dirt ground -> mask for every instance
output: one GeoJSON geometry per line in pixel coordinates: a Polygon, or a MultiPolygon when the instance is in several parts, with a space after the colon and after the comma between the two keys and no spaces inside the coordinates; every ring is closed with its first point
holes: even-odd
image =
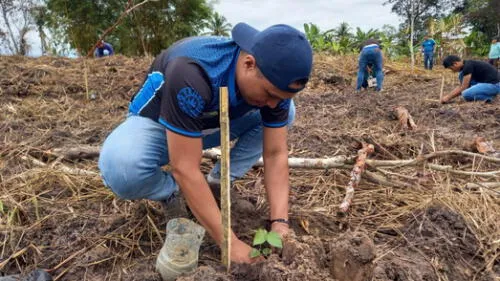
{"type": "MultiPolygon", "coordinates": [[[[291,169],[290,216],[293,234],[285,240],[283,250],[277,251],[264,261],[254,265],[234,266],[228,275],[220,262],[220,250],[209,237],[205,238],[200,250],[199,268],[194,273],[177,280],[240,280],[435,281],[492,281],[500,279],[500,199],[500,187],[487,187],[500,181],[500,160],[493,155],[480,156],[472,145],[474,136],[484,137],[495,148],[500,148],[500,98],[490,104],[457,102],[444,105],[438,103],[443,78],[445,93],[457,85],[456,76],[437,67],[432,73],[419,67],[412,72],[404,63],[386,62],[384,90],[379,94],[371,90],[355,93],[356,57],[315,57],[314,75],[307,89],[296,96],[297,116],[289,138],[290,157],[326,158],[340,155],[355,156],[362,142],[373,144],[376,152],[368,158],[386,161],[401,161],[434,154],[423,162],[382,166],[369,165],[347,214],[338,213],[338,207],[344,196],[352,163],[329,169],[291,169]],[[394,112],[395,106],[405,106],[419,127],[415,130],[402,130],[394,112]]],[[[145,200],[127,201],[118,199],[102,183],[99,177],[95,156],[82,155],[72,160],[59,158],[56,149],[101,145],[106,136],[125,117],[129,99],[140,85],[152,58],[130,58],[119,56],[95,60],[42,57],[37,59],[3,56],[0,60],[0,274],[26,273],[36,268],[46,269],[57,280],[161,280],[154,268],[157,255],[164,241],[167,220],[160,203],[145,200]]],[[[233,205],[232,216],[233,229],[243,241],[251,242],[255,229],[264,226],[268,214],[261,168],[255,168],[242,179],[234,182],[233,191],[242,201],[233,205]]],[[[214,163],[206,158],[202,165],[202,172],[208,172],[214,163]]]]}

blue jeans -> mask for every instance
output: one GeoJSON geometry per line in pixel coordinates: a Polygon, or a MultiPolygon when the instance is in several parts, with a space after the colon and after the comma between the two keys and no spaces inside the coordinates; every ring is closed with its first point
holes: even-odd
{"type": "MultiPolygon", "coordinates": [[[[98,164],[104,182],[115,194],[124,199],[147,199],[160,201],[168,199],[174,192],[179,190],[176,182],[171,173],[163,171],[161,167],[169,163],[169,158],[167,146],[166,127],[146,117],[131,115],[112,132],[106,139],[102,147],[98,164]]],[[[230,153],[230,175],[232,180],[243,176],[261,157],[263,149],[263,127],[260,112],[256,110],[230,122],[230,140],[238,139],[230,153]]],[[[203,136],[203,149],[220,146],[220,130],[203,136]]],[[[293,123],[295,112],[295,107],[292,100],[289,115],[289,127],[293,123]]],[[[220,163],[217,163],[210,174],[215,178],[220,178],[220,163]]]]}
{"type": "Polygon", "coordinates": [[[366,67],[368,64],[372,64],[372,70],[376,76],[377,85],[376,90],[379,91],[383,88],[382,87],[384,76],[382,69],[383,58],[381,52],[379,48],[370,48],[366,49],[363,49],[360,55],[359,61],[356,90],[360,90],[362,86],[363,81],[367,79],[365,76],[366,71],[366,67]]]}
{"type": "Polygon", "coordinates": [[[432,70],[433,66],[433,53],[424,53],[424,63],[425,69],[429,69],[432,70]]]}
{"type": "Polygon", "coordinates": [[[500,94],[500,83],[495,84],[487,83],[477,83],[471,86],[467,89],[462,92],[462,97],[467,101],[492,101],[499,92],[500,94]]]}
{"type": "MultiPolygon", "coordinates": [[[[500,94],[500,83],[495,84],[487,83],[478,83],[474,80],[471,79],[470,83],[468,88],[462,92],[462,97],[467,101],[492,101],[499,92],[500,94]]],[[[463,80],[463,71],[460,71],[458,77],[461,84],[463,80]]]]}

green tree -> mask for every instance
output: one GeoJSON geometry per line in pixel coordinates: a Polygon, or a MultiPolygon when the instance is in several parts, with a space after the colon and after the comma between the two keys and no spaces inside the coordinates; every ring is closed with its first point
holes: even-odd
{"type": "Polygon", "coordinates": [[[471,51],[472,55],[479,56],[483,57],[488,55],[490,47],[489,40],[488,36],[480,31],[473,30],[464,40],[466,45],[471,51]]]}
{"type": "Polygon", "coordinates": [[[379,38],[384,49],[384,54],[390,58],[394,58],[398,54],[398,50],[396,46],[397,37],[398,33],[397,29],[393,26],[389,25],[384,25],[379,33],[379,38]]]}
{"type": "Polygon", "coordinates": [[[490,39],[495,36],[500,36],[500,1],[496,0],[469,0],[464,2],[465,4],[462,11],[466,17],[467,22],[473,26],[473,30],[481,32],[485,34],[490,39]]]}
{"type": "Polygon", "coordinates": [[[356,27],[356,32],[354,35],[353,42],[353,46],[357,49],[361,48],[363,42],[369,39],[375,39],[380,40],[381,34],[379,30],[377,29],[369,29],[369,30],[365,32],[358,27],[356,27]]]}
{"type": "Polygon", "coordinates": [[[229,33],[232,27],[233,26],[229,23],[228,23],[226,18],[222,15],[217,12],[214,12],[211,17],[207,22],[207,27],[210,31],[204,34],[206,35],[221,36],[229,36],[229,33]]]}
{"type": "Polygon", "coordinates": [[[350,31],[351,29],[348,23],[344,22],[342,22],[335,30],[334,28],[335,37],[337,41],[340,46],[340,52],[344,54],[352,51],[353,47],[352,46],[352,34],[350,31]]]}
{"type": "Polygon", "coordinates": [[[317,51],[326,51],[334,53],[339,53],[340,49],[340,45],[336,42],[333,41],[334,39],[333,33],[334,29],[329,30],[325,32],[321,32],[318,26],[312,23],[304,24],[304,29],[306,37],[309,41],[313,49],[317,51]]]}
{"type": "MultiPolygon", "coordinates": [[[[204,26],[204,21],[210,17],[212,11],[205,0],[163,0],[161,1],[151,1],[132,11],[105,39],[112,44],[116,52],[128,55],[158,54],[160,51],[179,39],[190,36],[198,35],[204,26]]],[[[67,43],[80,54],[84,54],[90,49],[105,30],[114,24],[127,7],[131,7],[128,0],[113,0],[101,1],[83,0],[79,1],[65,0],[46,0],[47,10],[47,24],[52,34],[61,41],[67,43]]],[[[135,5],[143,1],[134,0],[130,2],[135,5]]]]}
{"type": "Polygon", "coordinates": [[[49,46],[47,35],[44,28],[46,26],[47,22],[47,10],[46,6],[40,5],[35,5],[31,10],[31,14],[33,18],[35,26],[40,38],[42,55],[48,52],[49,46]]]}
{"type": "Polygon", "coordinates": [[[439,19],[445,16],[446,12],[460,5],[462,1],[450,0],[387,0],[383,5],[392,5],[391,11],[404,19],[404,21],[399,28],[402,30],[406,30],[406,40],[410,40],[411,35],[410,28],[411,23],[413,22],[414,35],[412,44],[416,44],[418,39],[422,37],[426,31],[426,26],[425,24],[429,18],[434,18],[439,19]]]}

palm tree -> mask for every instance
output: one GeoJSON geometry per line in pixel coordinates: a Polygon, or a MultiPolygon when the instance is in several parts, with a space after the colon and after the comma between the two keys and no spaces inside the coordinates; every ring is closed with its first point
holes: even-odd
{"type": "Polygon", "coordinates": [[[217,12],[213,12],[212,16],[207,22],[207,28],[210,30],[202,35],[224,36],[229,36],[229,32],[233,26],[229,23],[228,23],[226,18],[222,15],[217,12]]]}
{"type": "Polygon", "coordinates": [[[353,39],[354,40],[353,45],[355,48],[359,48],[362,44],[365,41],[369,39],[380,39],[380,31],[377,29],[370,28],[367,32],[363,32],[359,27],[356,27],[356,32],[353,39]]]}
{"type": "Polygon", "coordinates": [[[350,31],[350,26],[345,22],[341,22],[338,28],[334,29],[335,36],[340,46],[340,53],[344,54],[351,51],[352,49],[352,35],[350,31]]]}
{"type": "Polygon", "coordinates": [[[347,37],[351,37],[350,28],[349,24],[345,22],[342,22],[336,30],[335,28],[335,36],[340,40],[343,38],[347,37]]]}
{"type": "Polygon", "coordinates": [[[465,34],[464,30],[464,19],[463,15],[459,14],[452,14],[440,20],[437,24],[437,34],[439,34],[442,39],[441,45],[442,43],[443,50],[446,54],[450,54],[454,53],[463,56],[465,51],[466,45],[463,39],[465,34]]]}

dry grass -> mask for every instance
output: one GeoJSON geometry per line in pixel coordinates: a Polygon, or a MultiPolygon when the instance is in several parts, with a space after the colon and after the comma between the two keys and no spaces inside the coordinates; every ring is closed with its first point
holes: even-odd
{"type": "MultiPolygon", "coordinates": [[[[48,155],[47,151],[54,148],[101,144],[105,137],[125,116],[127,101],[141,83],[149,61],[118,56],[110,59],[87,61],[89,89],[85,85],[83,61],[58,58],[29,59],[18,57],[0,57],[0,170],[0,271],[17,272],[40,267],[48,269],[56,280],[74,280],[75,275],[84,280],[118,280],[136,272],[150,272],[157,253],[163,242],[165,221],[157,203],[148,201],[119,201],[102,183],[98,175],[78,176],[61,170],[61,165],[98,173],[95,159],[68,162],[48,155]],[[39,167],[31,159],[37,159],[47,165],[39,167]],[[96,96],[92,101],[87,96],[87,91],[96,96]]],[[[431,103],[423,99],[436,95],[427,94],[417,97],[393,94],[403,89],[414,92],[415,86],[430,83],[439,85],[444,74],[448,88],[454,84],[452,75],[441,70],[431,73],[418,69],[411,74],[407,66],[397,63],[388,63],[387,91],[382,94],[380,113],[375,108],[363,115],[349,115],[351,111],[362,112],[373,100],[360,105],[344,96],[351,93],[357,59],[317,56],[315,74],[310,87],[297,101],[299,111],[311,113],[299,116],[291,137],[290,148],[293,156],[332,156],[336,154],[353,154],[357,150],[353,142],[369,139],[375,140],[399,159],[410,159],[418,155],[421,145],[430,152],[453,148],[463,149],[465,140],[456,138],[471,133],[461,131],[464,127],[449,128],[418,110],[431,103]],[[400,134],[390,121],[376,121],[385,118],[386,109],[404,100],[416,117],[417,124],[424,124],[422,131],[400,134]],[[345,81],[336,85],[324,83],[319,72],[333,72],[345,81]],[[340,94],[345,104],[332,101],[321,102],[324,93],[340,94]],[[337,116],[336,122],[317,122],[325,113],[337,116]]],[[[296,231],[307,231],[312,234],[331,235],[345,228],[365,230],[375,236],[380,229],[400,228],[419,211],[437,203],[447,206],[464,217],[480,244],[478,255],[484,257],[486,269],[494,270],[500,251],[500,205],[498,189],[482,188],[468,190],[463,188],[467,182],[498,181],[498,177],[484,179],[474,176],[461,176],[430,170],[424,164],[414,167],[396,167],[374,172],[385,174],[386,179],[414,183],[415,188],[389,187],[363,180],[356,192],[350,214],[344,217],[337,215],[338,205],[342,200],[349,177],[349,169],[315,170],[291,170],[291,216],[297,221],[311,221],[308,225],[296,225],[296,231]]],[[[259,181],[262,170],[256,169],[234,186],[245,197],[254,199],[259,210],[266,210],[264,190],[259,181]]],[[[442,159],[433,159],[431,163],[451,164],[458,169],[472,171],[491,171],[500,169],[498,164],[465,157],[450,157],[442,159]]],[[[493,108],[493,120],[483,121],[497,126],[482,133],[498,147],[498,103],[493,108]]],[[[468,104],[454,104],[462,115],[477,109],[468,104]]],[[[389,155],[379,152],[376,159],[392,159],[389,155]]],[[[205,162],[202,169],[207,172],[212,164],[205,162]]],[[[379,251],[385,251],[387,245],[378,245],[379,251]]],[[[480,122],[481,115],[468,117],[480,122]]],[[[210,241],[205,247],[214,248],[210,241]]]]}

